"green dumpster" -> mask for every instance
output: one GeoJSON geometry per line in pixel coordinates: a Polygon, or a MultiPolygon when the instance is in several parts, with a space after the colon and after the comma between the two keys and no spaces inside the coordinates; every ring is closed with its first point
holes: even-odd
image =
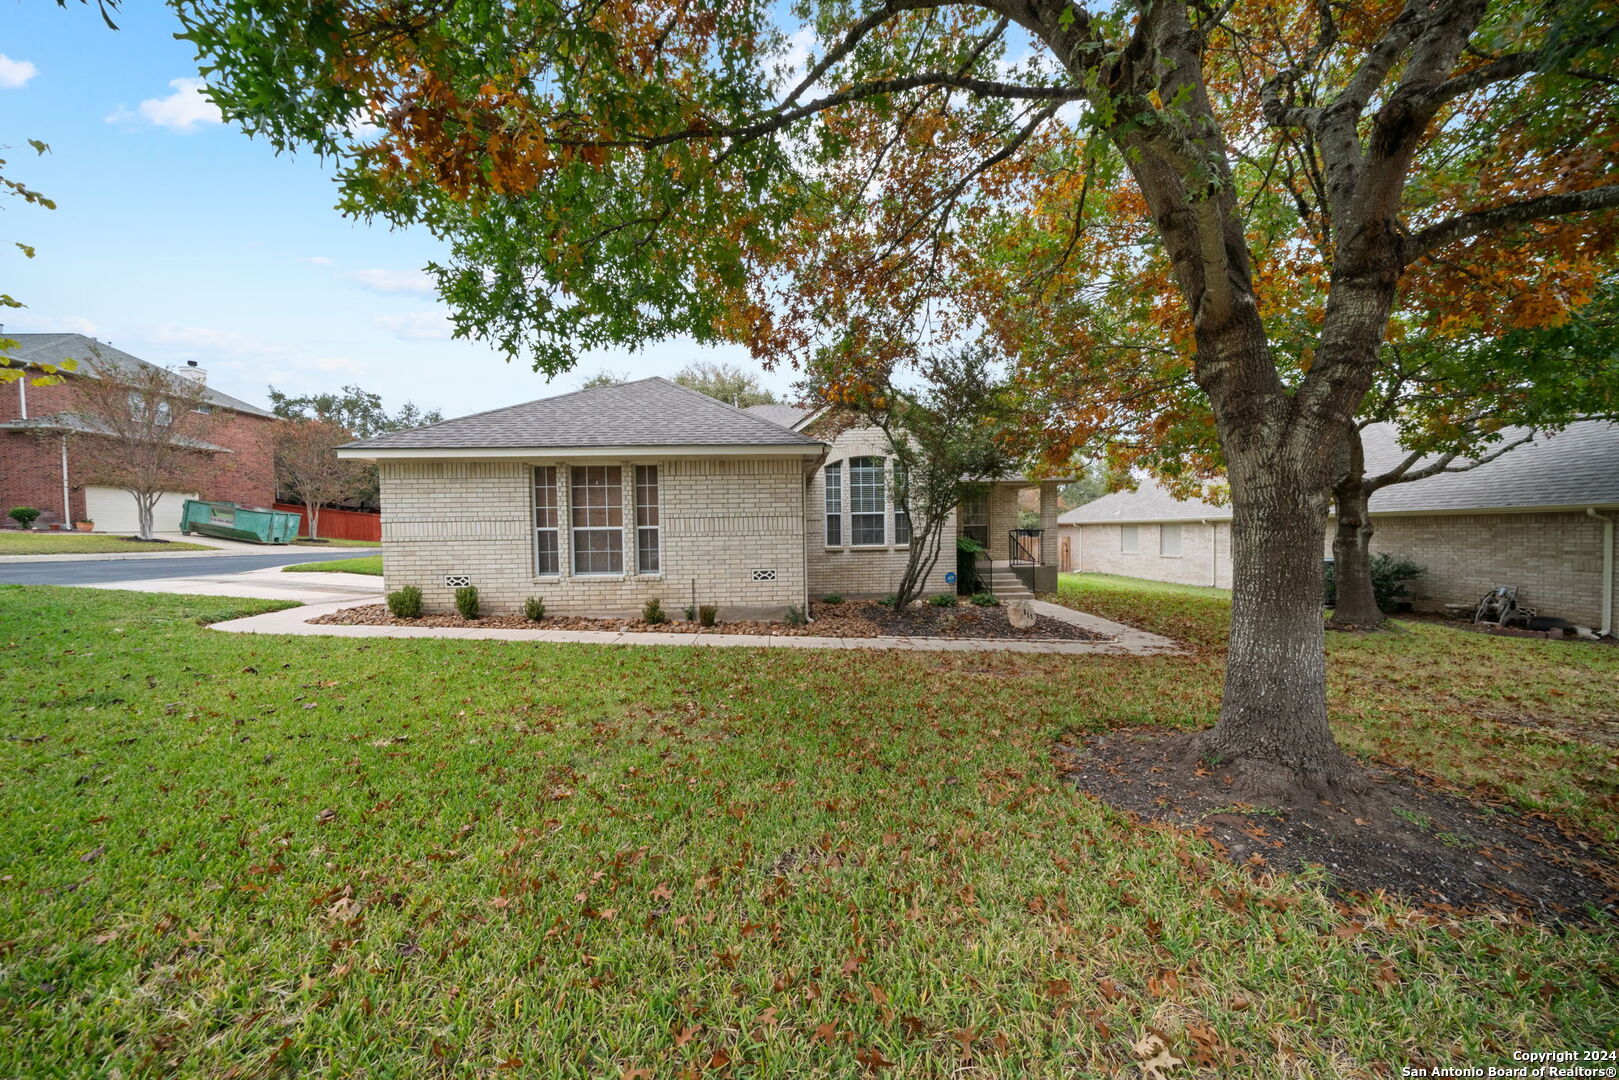
{"type": "Polygon", "coordinates": [[[287,544],[297,537],[301,517],[295,513],[241,506],[235,503],[185,500],[180,526],[182,533],[188,535],[195,532],[208,536],[269,544],[287,544]]]}

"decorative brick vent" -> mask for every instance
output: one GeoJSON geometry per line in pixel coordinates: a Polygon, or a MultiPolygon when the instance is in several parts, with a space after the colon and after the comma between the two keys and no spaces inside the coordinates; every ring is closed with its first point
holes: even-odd
{"type": "Polygon", "coordinates": [[[444,578],[444,588],[457,588],[469,586],[472,584],[470,576],[466,575],[446,575],[444,578]]]}
{"type": "Polygon", "coordinates": [[[752,570],[752,580],[758,582],[775,581],[777,576],[777,571],[772,568],[768,569],[756,569],[752,570]]]}

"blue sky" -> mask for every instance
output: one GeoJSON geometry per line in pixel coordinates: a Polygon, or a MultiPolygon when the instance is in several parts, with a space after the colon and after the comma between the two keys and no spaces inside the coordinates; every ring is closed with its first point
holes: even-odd
{"type": "MultiPolygon", "coordinates": [[[[756,368],[745,352],[670,341],[638,353],[594,353],[552,382],[477,342],[451,341],[439,305],[420,269],[439,252],[431,236],[349,221],[332,209],[337,194],[328,172],[312,155],[284,156],[224,125],[197,91],[190,47],[173,39],[178,21],[156,0],[125,3],[116,33],[103,26],[93,4],[60,8],[49,0],[0,0],[0,138],[8,174],[56,200],[54,212],[30,207],[13,198],[0,204],[0,286],[29,307],[0,313],[8,332],[80,330],[158,364],[199,360],[218,388],[262,405],[267,384],[299,393],[357,384],[382,394],[390,408],[407,399],[457,415],[574,389],[582,378],[605,367],[637,376],[670,375],[692,359],[725,359],[756,368]],[[30,137],[50,143],[51,153],[38,159],[25,144],[30,137]],[[36,246],[38,257],[27,261],[11,245],[16,240],[36,246]]],[[[761,373],[778,393],[790,390],[789,375],[761,373]]]]}

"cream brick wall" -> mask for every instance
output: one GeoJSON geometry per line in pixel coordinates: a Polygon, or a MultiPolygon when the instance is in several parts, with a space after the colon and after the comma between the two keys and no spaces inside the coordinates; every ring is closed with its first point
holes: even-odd
{"type": "MultiPolygon", "coordinates": [[[[807,481],[805,527],[808,538],[808,573],[811,595],[883,596],[894,591],[908,559],[908,548],[894,545],[892,463],[882,431],[864,426],[839,433],[811,434],[832,443],[826,459],[807,481]],[[887,461],[889,487],[885,523],[885,543],[879,547],[855,547],[849,544],[852,535],[850,518],[851,504],[848,459],[863,456],[884,457],[887,461]],[[839,464],[842,469],[842,544],[831,548],[825,544],[825,465],[839,464]]],[[[947,523],[939,558],[924,587],[924,594],[954,593],[954,585],[945,582],[945,575],[955,570],[955,515],[947,523]]]]}
{"type": "Polygon", "coordinates": [[[698,604],[717,604],[721,619],[780,616],[788,606],[805,602],[803,465],[798,457],[590,460],[588,464],[617,464],[623,468],[626,575],[577,577],[571,574],[568,461],[489,460],[387,461],[380,465],[386,588],[417,584],[429,611],[453,611],[453,590],[444,586],[444,575],[467,575],[479,589],[483,609],[491,614],[520,610],[525,598],[538,595],[554,613],[592,615],[638,614],[647,598],[661,598],[665,611],[677,618],[695,590],[698,604]],[[636,463],[658,465],[661,509],[661,571],[650,576],[632,573],[635,550],[633,468],[636,463]],[[558,465],[561,575],[537,578],[533,521],[532,466],[558,465]],[[774,569],[774,581],[753,581],[754,569],[774,569]]]}
{"type": "MultiPolygon", "coordinates": [[[[1496,585],[1519,585],[1520,601],[1544,613],[1589,626],[1600,626],[1602,603],[1603,524],[1579,512],[1404,516],[1374,515],[1373,551],[1409,557],[1428,569],[1419,586],[1419,609],[1437,610],[1447,603],[1472,603],[1496,585]]],[[[1230,524],[1222,521],[1210,527],[1194,521],[1183,524],[1183,556],[1179,559],[1160,557],[1158,524],[1140,524],[1140,553],[1133,555],[1121,553],[1119,524],[1062,526],[1078,569],[1190,584],[1210,584],[1211,540],[1217,547],[1213,562],[1218,586],[1231,587],[1230,524]]],[[[1331,553],[1330,526],[1324,554],[1331,553]]],[[[1616,582],[1614,602],[1619,607],[1619,586],[1616,582]]]]}
{"type": "Polygon", "coordinates": [[[1068,539],[1075,569],[1195,585],[1217,585],[1230,588],[1230,523],[1218,522],[1208,526],[1195,520],[1181,523],[1182,540],[1180,556],[1161,555],[1161,527],[1156,524],[1138,524],[1139,542],[1137,553],[1121,551],[1121,525],[1111,524],[1060,527],[1059,536],[1068,539]]]}

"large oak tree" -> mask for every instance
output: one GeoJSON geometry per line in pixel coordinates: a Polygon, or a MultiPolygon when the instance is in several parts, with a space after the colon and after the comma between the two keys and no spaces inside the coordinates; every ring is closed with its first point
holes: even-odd
{"type": "MultiPolygon", "coordinates": [[[[1486,0],[1075,3],[1070,0],[801,0],[788,27],[760,0],[508,0],[282,0],[174,0],[218,104],[247,131],[340,157],[344,210],[433,227],[453,254],[436,272],[459,328],[555,372],[583,349],[679,334],[745,343],[763,358],[809,360],[860,381],[860,366],[901,363],[927,335],[968,333],[990,322],[967,295],[938,285],[973,257],[960,238],[997,220],[1070,218],[1085,232],[1087,193],[1105,193],[1116,246],[1093,266],[1060,263],[1078,281],[1111,275],[1123,295],[1170,329],[1159,365],[1186,365],[1213,419],[1232,493],[1236,576],[1223,713],[1196,749],[1234,760],[1240,776],[1318,791],[1359,786],[1328,727],[1319,591],[1327,498],[1354,414],[1372,384],[1402,286],[1451,291],[1457,312],[1504,282],[1545,272],[1548,310],[1612,245],[1616,184],[1614,11],[1598,3],[1491,3],[1486,0]],[[1307,192],[1291,214],[1312,237],[1253,228],[1253,210],[1307,192]],[[789,44],[809,40],[810,57],[791,70],[789,44]],[[1309,173],[1303,187],[1269,182],[1290,169],[1309,173]],[[1475,253],[1515,248],[1521,257],[1487,260],[1475,253]]],[[[981,259],[1017,271],[1050,245],[986,245],[981,259]]],[[[1099,400],[1132,401],[1116,384],[1159,375],[1132,362],[1109,370],[1099,400]]],[[[1054,278],[1023,275],[1030,298],[1054,278]]]]}

